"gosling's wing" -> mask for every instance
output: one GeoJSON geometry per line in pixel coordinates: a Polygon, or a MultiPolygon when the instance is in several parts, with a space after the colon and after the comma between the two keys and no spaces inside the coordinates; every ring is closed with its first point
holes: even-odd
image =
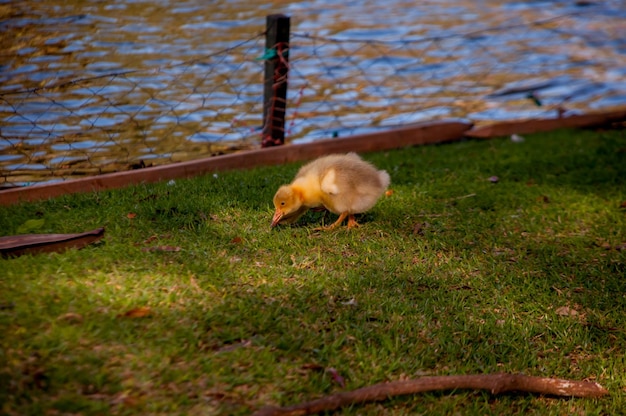
{"type": "Polygon", "coordinates": [[[356,154],[353,153],[345,156],[353,155],[353,157],[346,157],[339,162],[336,168],[336,176],[335,181],[341,192],[349,192],[354,194],[369,193],[375,192],[388,186],[388,182],[385,177],[386,173],[381,176],[382,171],[378,171],[375,166],[359,158],[356,154]]]}
{"type": "Polygon", "coordinates": [[[339,195],[342,191],[341,180],[337,173],[336,169],[331,167],[326,171],[322,175],[320,183],[320,187],[323,192],[329,195],[334,196],[339,195]]]}
{"type": "Polygon", "coordinates": [[[326,195],[329,208],[336,213],[347,212],[354,213],[365,212],[373,206],[391,182],[389,176],[386,171],[379,171],[372,165],[361,160],[357,161],[348,159],[341,159],[337,164],[327,170],[321,180],[321,189],[326,195]]]}

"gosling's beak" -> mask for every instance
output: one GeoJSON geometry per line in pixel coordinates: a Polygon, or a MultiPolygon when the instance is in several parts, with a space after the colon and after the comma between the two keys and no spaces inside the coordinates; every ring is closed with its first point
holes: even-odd
{"type": "Polygon", "coordinates": [[[276,226],[280,221],[283,218],[284,214],[280,209],[276,209],[276,210],[273,217],[271,225],[272,228],[276,226]]]}

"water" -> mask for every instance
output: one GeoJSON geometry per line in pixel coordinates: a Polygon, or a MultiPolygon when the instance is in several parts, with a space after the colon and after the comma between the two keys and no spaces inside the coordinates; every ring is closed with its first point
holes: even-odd
{"type": "Polygon", "coordinates": [[[265,16],[280,12],[291,16],[290,74],[286,133],[289,141],[300,142],[353,134],[433,119],[460,118],[477,122],[554,116],[559,108],[575,113],[626,106],[626,4],[621,1],[576,2],[568,1],[371,1],[335,2],[328,0],[296,1],[120,1],[45,1],[0,2],[0,43],[5,53],[0,64],[0,182],[0,187],[128,169],[132,163],[163,164],[258,146],[262,123],[263,67],[265,16]],[[527,96],[532,91],[541,105],[527,96]]]}

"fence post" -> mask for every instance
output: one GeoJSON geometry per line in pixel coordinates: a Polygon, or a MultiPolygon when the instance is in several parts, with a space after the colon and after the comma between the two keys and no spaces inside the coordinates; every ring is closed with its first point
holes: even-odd
{"type": "Polygon", "coordinates": [[[288,62],[290,27],[290,17],[280,14],[266,16],[266,41],[265,64],[264,93],[262,147],[269,147],[283,144],[285,135],[285,122],[287,87],[288,71],[288,62]]]}

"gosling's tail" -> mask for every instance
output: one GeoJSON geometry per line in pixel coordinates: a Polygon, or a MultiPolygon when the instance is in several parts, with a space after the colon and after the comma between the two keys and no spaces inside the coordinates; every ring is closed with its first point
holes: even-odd
{"type": "Polygon", "coordinates": [[[390,176],[386,171],[382,170],[378,172],[380,181],[383,188],[383,189],[387,189],[390,184],[391,181],[390,176]]]}

